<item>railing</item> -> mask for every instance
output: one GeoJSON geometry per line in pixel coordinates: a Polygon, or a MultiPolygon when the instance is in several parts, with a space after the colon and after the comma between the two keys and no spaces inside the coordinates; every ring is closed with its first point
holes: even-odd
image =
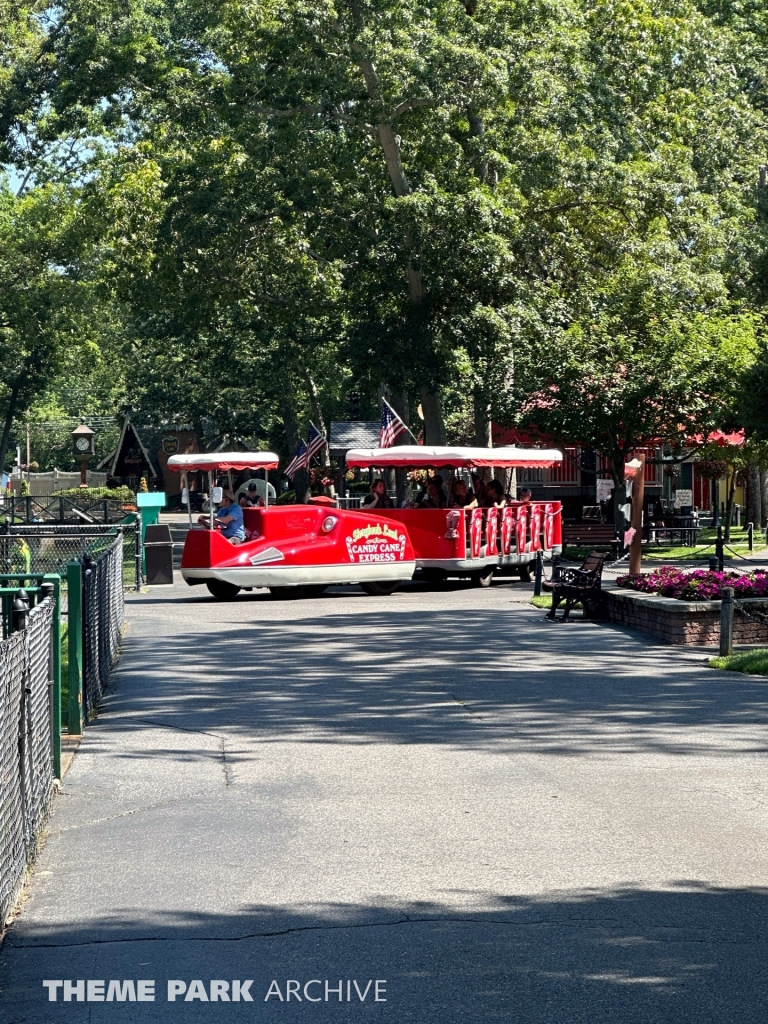
{"type": "Polygon", "coordinates": [[[71,498],[60,495],[20,496],[10,496],[6,494],[0,495],[0,516],[13,523],[29,524],[77,522],[88,524],[104,523],[109,524],[122,522],[131,512],[136,512],[136,507],[106,498],[71,498]]]}
{"type": "Polygon", "coordinates": [[[562,544],[562,510],[559,502],[536,503],[515,504],[500,508],[477,508],[465,511],[466,557],[471,558],[503,557],[513,554],[534,554],[541,550],[550,550],[554,547],[562,544]]]}

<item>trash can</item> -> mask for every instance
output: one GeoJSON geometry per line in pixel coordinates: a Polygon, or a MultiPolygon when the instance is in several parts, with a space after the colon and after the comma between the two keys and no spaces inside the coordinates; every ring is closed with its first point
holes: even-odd
{"type": "Polygon", "coordinates": [[[142,525],[142,540],[145,540],[145,533],[147,526],[158,523],[160,510],[165,507],[166,501],[166,496],[164,492],[139,492],[136,496],[137,505],[141,513],[142,525]]]}
{"type": "Polygon", "coordinates": [[[173,544],[169,526],[165,524],[147,525],[144,544],[146,571],[146,581],[148,585],[173,585],[173,544]]]}

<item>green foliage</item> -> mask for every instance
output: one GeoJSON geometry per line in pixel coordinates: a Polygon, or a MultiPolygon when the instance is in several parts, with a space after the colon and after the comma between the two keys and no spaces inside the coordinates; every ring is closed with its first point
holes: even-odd
{"type": "Polygon", "coordinates": [[[107,499],[124,504],[136,505],[136,494],[126,486],[113,488],[103,487],[71,488],[57,492],[60,496],[74,499],[107,499]]]}
{"type": "MultiPolygon", "coordinates": [[[[764,344],[760,304],[768,297],[768,197],[757,181],[766,146],[768,20],[759,5],[682,0],[567,0],[559,4],[438,0],[431,5],[347,0],[190,3],[70,0],[45,11],[0,2],[0,155],[25,183],[18,197],[6,189],[0,201],[0,357],[8,422],[29,407],[40,423],[131,406],[170,420],[214,423],[217,435],[289,452],[310,421],[345,417],[345,396],[357,390],[372,407],[381,388],[424,410],[428,439],[437,438],[430,396],[440,393],[451,438],[470,441],[482,417],[536,425],[554,439],[590,443],[608,455],[615,472],[632,448],[650,441],[670,442],[749,415],[762,436],[763,377],[749,366],[764,344]]],[[[48,466],[66,446],[63,430],[50,437],[48,466]]]]}

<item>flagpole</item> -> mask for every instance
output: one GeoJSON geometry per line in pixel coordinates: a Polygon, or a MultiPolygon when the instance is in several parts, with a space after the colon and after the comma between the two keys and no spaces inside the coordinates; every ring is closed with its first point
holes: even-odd
{"type": "Polygon", "coordinates": [[[390,410],[403,425],[408,434],[412,437],[417,444],[421,444],[418,439],[404,422],[401,417],[397,413],[386,399],[382,396],[382,401],[390,410]]]}

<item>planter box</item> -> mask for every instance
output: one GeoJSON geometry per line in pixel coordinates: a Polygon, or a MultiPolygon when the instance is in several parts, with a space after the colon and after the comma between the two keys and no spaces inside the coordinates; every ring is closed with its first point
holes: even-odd
{"type": "MultiPolygon", "coordinates": [[[[720,601],[686,601],[617,588],[604,590],[609,621],[648,633],[667,643],[681,645],[720,645],[720,601]]],[[[737,610],[734,616],[734,645],[768,643],[768,624],[744,618],[737,610]]],[[[768,598],[746,598],[739,601],[747,611],[755,610],[768,615],[768,598]]]]}

